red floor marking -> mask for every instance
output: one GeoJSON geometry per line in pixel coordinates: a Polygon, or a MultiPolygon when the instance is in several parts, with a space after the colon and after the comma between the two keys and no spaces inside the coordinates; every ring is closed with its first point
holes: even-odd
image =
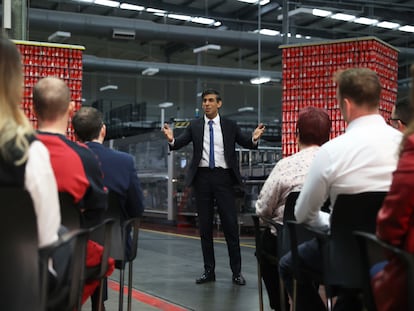
{"type": "MultiPolygon", "coordinates": [[[[181,307],[157,297],[144,293],[135,289],[132,289],[132,298],[145,304],[150,305],[159,309],[163,311],[188,311],[188,309],[181,307]]],[[[112,280],[108,280],[108,287],[113,290],[119,292],[120,288],[118,283],[112,280]]],[[[127,294],[128,290],[127,286],[124,286],[124,294],[127,294]]],[[[126,300],[123,301],[126,303],[126,300]]]]}

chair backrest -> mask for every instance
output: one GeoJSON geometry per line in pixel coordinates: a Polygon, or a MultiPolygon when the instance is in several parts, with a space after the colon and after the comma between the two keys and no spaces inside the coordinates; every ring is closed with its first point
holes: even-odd
{"type": "MultiPolygon", "coordinates": [[[[277,245],[278,257],[280,258],[290,251],[291,247],[290,235],[287,226],[283,226],[281,230],[279,230],[278,235],[278,247],[277,245]]],[[[295,220],[294,210],[296,202],[300,192],[292,192],[287,196],[284,208],[283,219],[283,223],[286,224],[286,221],[295,220]]],[[[300,243],[309,239],[308,235],[307,235],[298,228],[297,234],[297,238],[299,243],[300,243]]]]}
{"type": "Polygon", "coordinates": [[[22,188],[1,187],[0,190],[0,200],[2,208],[0,231],[0,247],[1,251],[0,262],[1,275],[0,296],[1,309],[10,311],[33,310],[37,311],[41,310],[39,267],[37,222],[32,200],[30,194],[22,188]]]}
{"type": "Polygon", "coordinates": [[[69,193],[63,192],[59,192],[59,197],[61,217],[61,222],[63,226],[70,230],[78,229],[81,227],[82,217],[81,212],[79,209],[78,205],[74,202],[74,198],[69,193]]]}
{"type": "Polygon", "coordinates": [[[112,228],[112,239],[110,255],[117,261],[130,261],[135,259],[137,252],[138,235],[140,220],[137,218],[125,219],[127,218],[123,211],[122,207],[121,207],[118,195],[111,190],[108,194],[108,208],[105,214],[105,218],[111,218],[115,220],[115,222],[112,228]]]}
{"type": "Polygon", "coordinates": [[[356,230],[374,233],[376,228],[376,217],[379,210],[386,195],[386,192],[366,192],[355,194],[339,194],[332,211],[331,220],[329,241],[326,245],[324,256],[325,263],[324,264],[324,276],[325,282],[329,285],[337,285],[348,288],[362,288],[363,284],[361,258],[357,242],[353,234],[356,230]]]}
{"type": "MultiPolygon", "coordinates": [[[[368,310],[369,311],[376,311],[377,309],[371,285],[372,276],[372,269],[377,265],[389,260],[391,254],[397,256],[405,266],[407,279],[407,293],[413,293],[414,291],[414,255],[378,239],[376,235],[371,233],[359,231],[355,231],[354,234],[357,240],[362,258],[363,276],[364,303],[368,310]]],[[[414,310],[414,296],[410,294],[407,296],[408,302],[408,310],[414,310]]]]}
{"type": "Polygon", "coordinates": [[[81,295],[83,291],[86,256],[86,247],[89,234],[89,230],[85,229],[79,229],[70,231],[62,235],[59,240],[52,244],[39,249],[41,265],[41,288],[43,305],[46,305],[48,310],[54,310],[69,311],[77,309],[80,304],[81,295]],[[48,267],[51,258],[54,262],[54,267],[58,275],[54,282],[48,282],[51,277],[48,267]]]}

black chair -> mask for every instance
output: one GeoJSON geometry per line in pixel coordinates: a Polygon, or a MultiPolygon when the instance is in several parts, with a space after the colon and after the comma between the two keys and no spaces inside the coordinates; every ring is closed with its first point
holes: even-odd
{"type": "Polygon", "coordinates": [[[267,257],[266,259],[273,264],[277,266],[278,264],[278,258],[275,256],[264,251],[262,237],[267,227],[260,224],[259,216],[255,215],[252,215],[253,225],[254,223],[255,241],[255,253],[257,261],[257,275],[258,279],[259,301],[259,310],[262,311],[264,310],[263,301],[263,293],[262,278],[261,263],[264,258],[262,257],[267,257]]]}
{"type": "Polygon", "coordinates": [[[68,230],[72,230],[81,228],[82,218],[81,212],[78,205],[74,201],[74,199],[71,194],[64,192],[59,192],[59,198],[61,217],[61,221],[62,225],[66,227],[68,230]]]}
{"type": "MultiPolygon", "coordinates": [[[[326,292],[329,299],[333,294],[332,289],[336,288],[358,290],[363,287],[361,258],[356,240],[353,235],[353,231],[357,230],[369,232],[375,232],[376,222],[376,215],[381,206],[387,192],[365,192],[356,194],[342,194],[338,195],[330,218],[330,233],[325,233],[305,225],[290,221],[288,223],[290,230],[291,238],[296,232],[296,228],[303,228],[312,232],[319,242],[321,249],[323,260],[323,278],[316,280],[325,284],[326,292]]],[[[296,256],[295,266],[299,260],[297,249],[298,243],[292,242],[292,257],[296,256]]],[[[331,309],[332,305],[328,298],[328,308],[331,309]]]]}
{"type": "Polygon", "coordinates": [[[61,236],[59,240],[52,244],[39,249],[41,273],[41,295],[42,305],[46,306],[45,310],[67,311],[80,310],[81,302],[80,298],[83,290],[86,253],[86,244],[88,239],[89,231],[87,230],[78,229],[66,233],[61,236]],[[50,259],[61,260],[54,265],[63,265],[61,258],[66,256],[69,257],[66,265],[55,271],[60,275],[56,278],[52,277],[49,268],[50,259]]]}
{"type": "MultiPolygon", "coordinates": [[[[96,267],[92,277],[97,280],[100,280],[99,295],[98,303],[100,309],[102,304],[103,288],[103,280],[108,269],[108,260],[110,253],[112,232],[112,227],[114,223],[114,219],[107,219],[92,227],[88,227],[89,235],[89,239],[97,242],[103,246],[103,253],[100,266],[96,267]]],[[[83,216],[79,208],[78,204],[75,203],[73,198],[69,193],[60,192],[59,196],[62,224],[63,225],[70,230],[79,229],[82,227],[83,222],[83,216]]]]}
{"type": "Polygon", "coordinates": [[[356,236],[362,258],[363,276],[363,280],[364,304],[368,311],[377,311],[377,309],[371,285],[371,275],[370,270],[374,265],[388,260],[391,254],[397,256],[405,266],[407,278],[407,293],[409,293],[407,299],[408,310],[414,310],[414,290],[414,256],[400,248],[398,248],[378,239],[377,236],[371,233],[359,231],[355,231],[354,234],[356,236]]]}
{"type": "Polygon", "coordinates": [[[2,253],[0,257],[0,273],[1,277],[0,294],[1,310],[14,311],[29,310],[40,311],[45,309],[41,306],[40,291],[38,244],[38,239],[37,220],[30,194],[22,188],[2,187],[0,190],[0,198],[2,209],[0,232],[1,239],[0,245],[2,253]]]}
{"type": "Polygon", "coordinates": [[[119,300],[119,311],[123,311],[123,294],[125,270],[125,265],[128,264],[128,285],[127,310],[131,311],[132,295],[133,261],[136,257],[137,253],[139,228],[140,222],[140,218],[133,218],[127,219],[128,217],[124,213],[120,205],[118,195],[114,192],[110,191],[108,195],[108,208],[105,215],[107,218],[111,218],[115,220],[112,230],[112,239],[110,255],[116,262],[116,268],[120,270],[120,278],[119,285],[120,283],[119,300]],[[128,250],[126,247],[127,243],[129,244],[128,250]]]}

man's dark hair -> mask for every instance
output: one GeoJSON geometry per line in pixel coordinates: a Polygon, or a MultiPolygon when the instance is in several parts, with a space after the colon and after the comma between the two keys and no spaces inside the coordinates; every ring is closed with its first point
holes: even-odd
{"type": "Polygon", "coordinates": [[[413,118],[414,112],[414,108],[410,102],[409,97],[405,97],[398,100],[395,105],[395,118],[399,119],[403,124],[407,126],[413,118]]]}
{"type": "Polygon", "coordinates": [[[76,135],[81,142],[91,141],[98,138],[101,129],[103,125],[102,113],[95,108],[91,107],[83,107],[72,117],[72,124],[76,135]]]}
{"type": "Polygon", "coordinates": [[[216,97],[217,101],[221,101],[222,100],[220,95],[218,91],[213,89],[207,89],[202,92],[201,99],[203,99],[206,95],[210,95],[211,94],[216,95],[216,97]]]}
{"type": "Polygon", "coordinates": [[[300,111],[297,123],[297,133],[299,137],[300,142],[305,145],[321,145],[328,141],[330,133],[331,125],[331,121],[329,116],[325,109],[313,107],[306,107],[300,111]]]}

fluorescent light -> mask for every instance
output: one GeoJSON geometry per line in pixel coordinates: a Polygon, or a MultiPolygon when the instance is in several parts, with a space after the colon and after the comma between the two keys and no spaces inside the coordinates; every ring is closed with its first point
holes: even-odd
{"type": "Polygon", "coordinates": [[[100,5],[111,7],[119,7],[120,3],[121,2],[109,0],[95,0],[94,3],[100,5]]]}
{"type": "Polygon", "coordinates": [[[254,107],[248,106],[249,107],[244,107],[238,108],[238,112],[245,112],[250,111],[248,112],[254,111],[254,107]]]}
{"type": "Polygon", "coordinates": [[[330,18],[338,20],[347,21],[351,21],[355,19],[356,17],[353,15],[341,13],[337,13],[331,16],[330,17],[330,18]]]}
{"type": "Polygon", "coordinates": [[[118,86],[116,85],[109,84],[111,85],[106,85],[101,87],[100,90],[100,91],[113,90],[117,90],[118,88],[118,86]]]}
{"type": "Polygon", "coordinates": [[[142,11],[145,10],[145,7],[137,5],[135,5],[127,3],[122,3],[120,6],[121,9],[132,10],[138,11],[142,11]]]}
{"type": "Polygon", "coordinates": [[[70,32],[60,31],[56,31],[48,37],[48,41],[51,42],[61,42],[71,37],[71,33],[70,32]]]}
{"type": "Polygon", "coordinates": [[[396,28],[400,26],[400,24],[386,21],[383,21],[376,24],[376,26],[388,29],[392,29],[396,28]]]}
{"type": "Polygon", "coordinates": [[[414,33],[414,26],[408,25],[404,25],[406,26],[399,27],[398,30],[407,32],[411,32],[414,33]]]}
{"type": "Polygon", "coordinates": [[[164,102],[162,103],[161,103],[158,105],[160,109],[161,108],[168,108],[173,106],[174,104],[171,102],[164,102]]]}
{"type": "MultiPolygon", "coordinates": [[[[261,29],[260,28],[259,33],[264,35],[273,36],[280,35],[280,31],[278,31],[270,29],[267,29],[263,28],[265,29],[261,29]]],[[[258,30],[254,31],[257,32],[257,31],[258,30]]]]}
{"type": "Polygon", "coordinates": [[[261,84],[269,82],[272,79],[269,77],[258,77],[250,79],[250,83],[253,84],[261,84]]]}
{"type": "Polygon", "coordinates": [[[150,8],[150,7],[146,9],[147,12],[154,13],[167,13],[165,12],[167,11],[154,8],[150,8]]]}
{"type": "Polygon", "coordinates": [[[331,15],[333,13],[330,11],[319,9],[313,9],[312,12],[313,15],[321,17],[326,17],[331,15]]]}
{"type": "Polygon", "coordinates": [[[193,49],[193,53],[198,53],[203,52],[209,50],[221,50],[221,46],[220,45],[212,44],[209,44],[196,48],[193,49]]]}
{"type": "Polygon", "coordinates": [[[156,68],[148,67],[150,68],[147,68],[141,72],[142,74],[143,75],[152,76],[158,73],[160,69],[156,68]]]}
{"type": "MultiPolygon", "coordinates": [[[[251,4],[256,4],[260,1],[256,0],[238,0],[238,1],[251,4]]],[[[262,6],[267,4],[271,1],[269,0],[261,0],[260,2],[260,6],[261,4],[262,6]]]]}
{"type": "Polygon", "coordinates": [[[359,17],[352,21],[355,23],[357,23],[367,25],[373,25],[379,22],[378,21],[377,19],[373,19],[364,17],[359,17]]]}
{"type": "Polygon", "coordinates": [[[186,21],[190,21],[191,20],[191,16],[179,14],[168,14],[167,17],[174,19],[186,21]]]}
{"type": "Polygon", "coordinates": [[[191,19],[191,22],[202,24],[209,25],[213,24],[215,21],[214,19],[202,17],[195,17],[191,19]]]}

